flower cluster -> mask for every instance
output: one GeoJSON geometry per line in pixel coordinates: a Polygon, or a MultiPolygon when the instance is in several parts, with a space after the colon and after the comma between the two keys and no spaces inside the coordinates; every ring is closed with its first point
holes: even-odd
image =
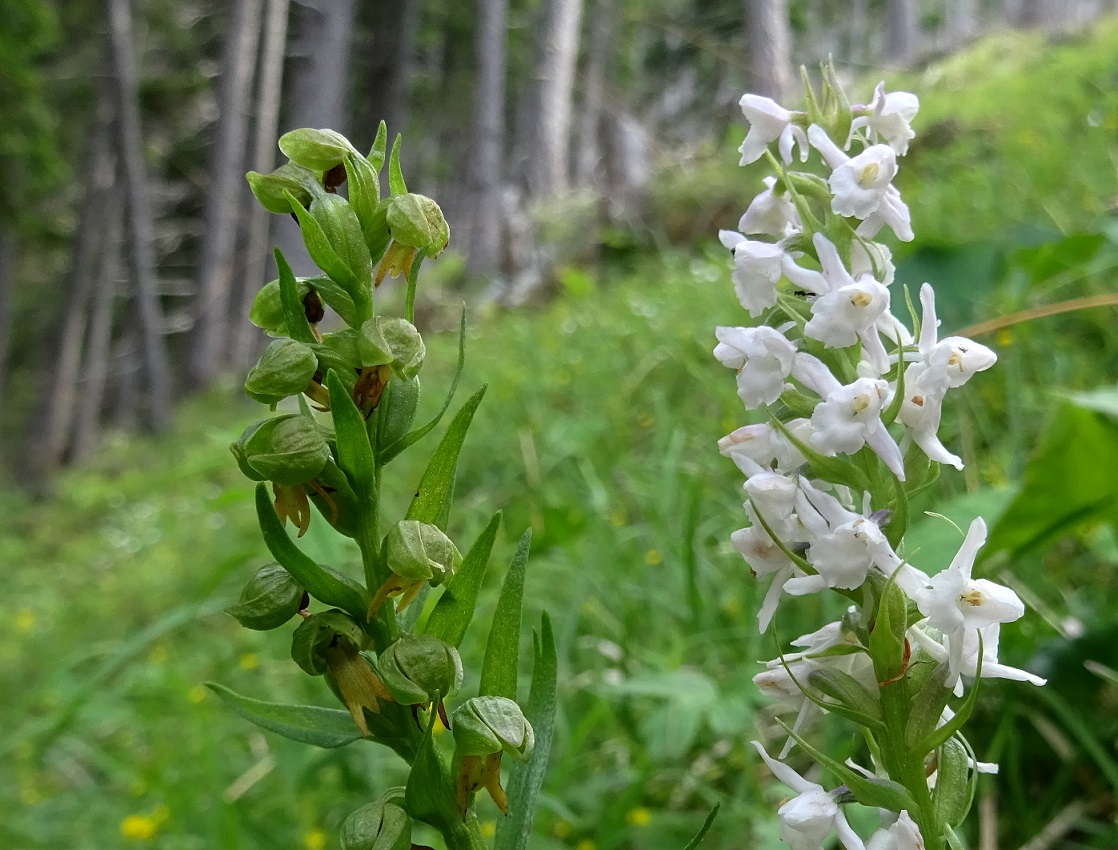
{"type": "Polygon", "coordinates": [[[784,841],[797,850],[818,850],[832,830],[848,850],[867,847],[845,820],[840,804],[854,800],[887,811],[886,825],[868,840],[869,848],[955,847],[953,830],[967,813],[974,773],[984,769],[958,730],[973,704],[973,691],[955,712],[947,701],[981,676],[1044,682],[997,660],[999,628],[1023,615],[1025,606],[1012,590],[971,574],[987,532],[982,518],[975,520],[950,565],[935,574],[903,542],[911,497],[930,486],[943,463],[960,469],[963,462],[938,439],[941,415],[946,395],[997,361],[991,349],[963,337],[939,337],[933,288],[926,283],[919,291],[919,314],[905,292],[897,297],[891,251],[875,238],[885,230],[903,242],[914,239],[909,211],[892,181],[914,135],[911,125],[919,106],[916,96],[878,86],[869,105],[850,105],[830,66],[825,66],[821,96],[808,87],[804,112],[789,111],[768,98],[745,94],[740,105],[751,127],[740,149],[743,166],[766,157],[775,171],[742,215],[737,232],[721,231],[720,242],[734,254],[733,284],[740,304],[759,325],[717,328],[716,359],[736,372],[738,394],[747,409],[765,411],[768,421],[738,428],[718,445],[746,476],[744,508],[749,524],[731,537],[755,577],[771,577],[758,617],[761,632],[768,630],[781,599],[833,589],[855,602],[844,618],[792,643],[802,651],[770,661],[755,683],[778,699],[777,710],[796,713],[784,755],[797,744],[844,782],[831,793],[758,750],[776,776],[799,794],[780,807],[784,841]],[[861,724],[870,743],[872,769],[836,764],[802,739],[809,721],[823,710],[861,724]],[[911,327],[896,316],[898,302],[907,308],[911,327]],[[792,171],[795,149],[807,169],[792,171]]]}

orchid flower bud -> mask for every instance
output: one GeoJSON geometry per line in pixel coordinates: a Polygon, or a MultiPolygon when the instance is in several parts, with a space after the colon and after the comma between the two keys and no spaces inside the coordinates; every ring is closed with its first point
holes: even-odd
{"type": "Polygon", "coordinates": [[[455,693],[461,686],[463,678],[463,666],[457,649],[434,636],[419,634],[405,634],[379,654],[377,668],[382,680],[397,702],[403,705],[427,705],[455,693]]]}
{"type": "Polygon", "coordinates": [[[292,339],[278,339],[270,343],[256,364],[249,371],[244,386],[247,394],[257,401],[266,404],[274,404],[288,397],[301,393],[311,382],[319,367],[314,351],[307,346],[292,339]]]}
{"type": "Polygon", "coordinates": [[[238,603],[225,609],[227,613],[237,619],[239,623],[249,629],[263,631],[277,628],[291,619],[304,605],[307,593],[281,565],[273,563],[261,567],[241,592],[238,603]]]}

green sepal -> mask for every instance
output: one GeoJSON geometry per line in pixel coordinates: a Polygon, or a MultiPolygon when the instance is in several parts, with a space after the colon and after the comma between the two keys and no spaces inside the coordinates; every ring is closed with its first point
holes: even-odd
{"type": "Polygon", "coordinates": [[[290,414],[267,420],[258,427],[243,446],[247,465],[266,479],[282,486],[292,486],[304,483],[317,476],[330,457],[329,447],[323,429],[313,420],[298,414],[290,414]]]}
{"type": "Polygon", "coordinates": [[[377,426],[377,451],[382,454],[382,465],[392,458],[383,459],[383,453],[386,448],[393,445],[406,436],[414,421],[420,397],[420,384],[418,375],[406,380],[394,375],[386,387],[379,406],[380,414],[377,426]]]}
{"type": "Polygon", "coordinates": [[[291,740],[327,749],[340,748],[362,738],[361,732],[357,729],[349,712],[341,710],[316,706],[297,706],[277,704],[258,700],[243,696],[220,684],[209,682],[205,685],[221,699],[223,703],[239,715],[265,730],[271,731],[291,740]]]}
{"type": "Polygon", "coordinates": [[[260,568],[241,592],[238,603],[225,609],[226,613],[238,620],[241,625],[252,630],[263,631],[277,628],[290,620],[300,609],[305,591],[280,564],[269,564],[260,568]]]}
{"type": "Polygon", "coordinates": [[[279,277],[279,290],[285,325],[289,336],[299,342],[310,343],[315,342],[316,338],[307,318],[303,302],[306,292],[301,293],[298,284],[290,267],[279,248],[274,248],[274,255],[279,277]]]}
{"type": "Polygon", "coordinates": [[[298,165],[316,172],[326,172],[340,164],[347,153],[355,151],[346,138],[334,130],[322,129],[301,128],[289,132],[280,137],[278,144],[280,149],[290,160],[298,165]]]}
{"type": "Polygon", "coordinates": [[[266,175],[251,171],[247,173],[246,178],[255,197],[266,210],[275,214],[290,214],[293,210],[288,195],[292,196],[305,206],[309,206],[315,196],[324,192],[319,175],[312,171],[297,164],[288,162],[266,175]]]}
{"type": "Polygon", "coordinates": [[[369,154],[367,158],[374,170],[379,174],[384,164],[386,158],[387,142],[387,126],[385,120],[380,120],[375,138],[369,154]]]}
{"type": "MultiPolygon", "coordinates": [[[[290,336],[287,325],[286,316],[280,290],[280,282],[278,278],[264,285],[255,296],[249,314],[250,322],[271,336],[278,337],[290,336]]],[[[301,302],[311,288],[307,278],[296,278],[296,290],[297,298],[301,302]]]]}
{"type": "Polygon", "coordinates": [[[908,790],[902,785],[892,780],[879,777],[870,778],[833,759],[809,743],[778,717],[777,722],[797,743],[800,747],[818,763],[839,779],[840,783],[845,785],[862,805],[886,809],[897,812],[904,810],[917,811],[916,804],[908,790]]]}
{"type": "Polygon", "coordinates": [[[519,665],[519,644],[522,615],[524,582],[532,535],[530,527],[522,535],[505,578],[491,625],[480,678],[479,694],[505,697],[514,701],[517,694],[517,677],[519,665]]]}
{"type": "Polygon", "coordinates": [[[242,473],[251,480],[258,482],[265,481],[266,477],[262,475],[249,465],[246,446],[256,432],[267,424],[274,420],[266,419],[254,423],[245,428],[240,438],[229,446],[231,452],[234,456],[242,473]]]}
{"type": "Polygon", "coordinates": [[[459,646],[471,621],[500,523],[502,514],[498,511],[479,535],[463,559],[458,571],[446,586],[422,628],[423,632],[437,637],[451,645],[459,646]]]}
{"type": "Polygon", "coordinates": [[[526,765],[514,762],[510,765],[508,786],[509,816],[498,823],[493,850],[527,850],[532,833],[532,822],[537,807],[536,802],[547,768],[557,712],[557,653],[550,619],[545,611],[541,618],[541,629],[539,635],[533,635],[533,669],[526,715],[535,736],[534,751],[530,762],[526,765]]]}
{"type": "Polygon", "coordinates": [[[265,544],[273,556],[312,597],[326,604],[339,607],[363,623],[370,602],[367,592],[358,584],[347,577],[332,571],[328,572],[299,549],[287,534],[274,509],[265,484],[261,483],[256,487],[255,500],[258,518],[265,544]]]}
{"type": "Polygon", "coordinates": [[[379,655],[376,666],[381,679],[398,703],[405,705],[426,705],[455,693],[461,688],[464,673],[461,658],[456,648],[431,635],[421,634],[404,634],[379,655]]]}
{"type": "Polygon", "coordinates": [[[385,556],[387,564],[392,573],[406,579],[428,581],[434,587],[452,578],[462,561],[462,557],[454,543],[434,524],[405,519],[395,524],[385,537],[385,556]]]}
{"type": "Polygon", "coordinates": [[[823,201],[830,205],[832,198],[830,187],[822,178],[816,175],[800,172],[786,172],[784,182],[792,187],[797,194],[823,201]]]}
{"type": "Polygon", "coordinates": [[[806,459],[816,476],[831,482],[842,484],[863,492],[871,489],[866,474],[852,463],[823,455],[795,436],[771,411],[767,409],[771,423],[806,459]]]}
{"type": "Polygon", "coordinates": [[[455,760],[460,761],[463,756],[484,756],[503,751],[521,761],[526,761],[531,757],[534,745],[534,732],[519,705],[513,700],[497,696],[478,696],[470,699],[458,706],[452,717],[452,727],[455,744],[455,760]]]}
{"type": "Polygon", "coordinates": [[[906,676],[906,682],[910,696],[911,707],[905,731],[905,742],[907,747],[913,748],[933,733],[942,716],[951,694],[951,689],[945,685],[948,674],[948,667],[946,663],[935,663],[924,659],[918,664],[912,664],[906,676]]]}
{"type": "Polygon", "coordinates": [[[412,830],[411,819],[403,808],[390,802],[386,802],[382,799],[364,806],[351,813],[342,824],[340,835],[341,850],[412,850],[412,830]]]}
{"type": "Polygon", "coordinates": [[[394,194],[389,201],[386,214],[387,224],[392,237],[398,243],[423,250],[428,256],[437,256],[448,244],[450,236],[449,226],[438,204],[430,198],[418,194],[394,194]]]}
{"type": "Polygon", "coordinates": [[[419,372],[426,354],[426,349],[418,330],[404,318],[378,315],[361,324],[358,339],[358,349],[361,367],[390,365],[395,373],[405,379],[410,379],[419,372]]]}
{"type": "Polygon", "coordinates": [[[351,483],[355,494],[360,494],[358,498],[370,498],[375,490],[375,474],[373,453],[364,419],[354,404],[350,391],[346,388],[337,372],[330,370],[326,382],[330,398],[331,413],[334,423],[338,464],[351,483]]]}
{"type": "Polygon", "coordinates": [[[292,633],[291,656],[298,666],[311,676],[325,675],[328,665],[324,653],[326,649],[337,646],[353,653],[358,653],[367,639],[361,626],[343,611],[336,609],[310,615],[292,633]]]}
{"type": "MultiPolygon", "coordinates": [[[[859,681],[849,674],[831,666],[819,666],[808,673],[807,684],[843,706],[852,710],[859,715],[870,718],[875,721],[872,728],[884,728],[883,716],[879,699],[859,681]]],[[[832,705],[827,710],[834,710],[832,705]]]]}
{"type": "Polygon", "coordinates": [[[970,807],[971,795],[971,784],[970,757],[967,749],[956,736],[944,742],[938,749],[936,785],[932,792],[932,805],[936,815],[936,822],[956,826],[965,818],[970,807]]]}
{"type": "Polygon", "coordinates": [[[386,464],[402,451],[417,442],[433,430],[438,424],[451,404],[459,383],[464,368],[465,352],[465,332],[466,328],[465,311],[463,306],[460,321],[458,358],[456,369],[450,388],[439,411],[429,420],[421,426],[389,444],[380,455],[382,464],[386,464]]]}
{"type": "Polygon", "coordinates": [[[389,185],[391,196],[407,194],[407,188],[403,177],[399,158],[402,144],[402,134],[397,134],[393,144],[389,160],[389,185]]]}
{"type": "Polygon", "coordinates": [[[318,362],[314,352],[307,346],[292,339],[278,339],[270,343],[258,361],[249,371],[244,386],[246,393],[255,400],[265,404],[274,404],[290,396],[297,395],[307,388],[318,369],[318,362]]]}
{"type": "Polygon", "coordinates": [[[485,393],[487,387],[483,386],[459,409],[430,460],[405,517],[425,522],[436,523],[446,514],[453,489],[457,459],[476,410],[485,393]]]}
{"type": "Polygon", "coordinates": [[[882,585],[878,595],[874,626],[870,632],[868,649],[874,665],[875,674],[879,683],[893,682],[905,671],[905,651],[907,627],[907,598],[894,581],[890,580],[882,585]]]}

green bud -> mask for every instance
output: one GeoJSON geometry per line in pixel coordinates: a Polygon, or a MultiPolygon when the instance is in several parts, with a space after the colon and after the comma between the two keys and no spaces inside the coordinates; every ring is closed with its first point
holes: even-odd
{"type": "Polygon", "coordinates": [[[412,827],[410,818],[403,808],[392,803],[378,801],[366,805],[349,815],[343,823],[340,837],[342,850],[411,850],[411,839],[412,827]]]}
{"type": "Polygon", "coordinates": [[[406,705],[425,705],[453,694],[462,685],[463,667],[458,651],[452,646],[433,636],[417,634],[404,634],[378,657],[377,667],[380,677],[397,702],[406,705]]]}
{"type": "Polygon", "coordinates": [[[291,339],[278,339],[270,343],[257,363],[249,372],[244,385],[246,391],[250,397],[264,404],[272,404],[302,392],[313,379],[319,367],[315,353],[308,346],[291,339]]]}
{"type": "Polygon", "coordinates": [[[893,581],[885,583],[879,591],[873,626],[869,636],[869,649],[879,685],[883,686],[897,681],[905,671],[908,662],[910,649],[906,638],[907,626],[907,598],[893,581]]]}
{"type": "MultiPolygon", "coordinates": [[[[280,291],[278,279],[265,284],[257,294],[250,309],[249,318],[253,324],[272,336],[283,337],[288,335],[288,331],[280,291]]],[[[310,290],[310,284],[306,278],[296,278],[296,286],[298,297],[302,300],[310,290]]]]}
{"type": "Polygon", "coordinates": [[[517,703],[505,697],[489,696],[481,696],[470,699],[455,710],[452,720],[453,732],[456,748],[455,760],[468,756],[484,756],[499,752],[505,752],[522,761],[526,761],[530,758],[534,745],[534,732],[517,703]]]}
{"type": "Polygon", "coordinates": [[[404,520],[397,523],[387,535],[387,565],[395,575],[405,579],[424,580],[436,586],[452,577],[463,558],[451,540],[435,525],[414,520],[404,520]]]}
{"type": "Polygon", "coordinates": [[[267,419],[249,425],[244,431],[238,441],[231,444],[230,449],[236,460],[239,467],[244,475],[253,481],[263,481],[268,479],[253,468],[248,461],[247,445],[256,432],[265,425],[275,420],[267,419]]]}
{"type": "Polygon", "coordinates": [[[278,417],[266,421],[259,426],[244,445],[245,461],[252,470],[279,485],[288,486],[305,483],[318,475],[331,457],[324,429],[309,417],[297,414],[278,417]]]}
{"type": "Polygon", "coordinates": [[[313,614],[301,623],[292,636],[291,654],[294,661],[309,675],[316,676],[325,674],[330,667],[327,650],[336,649],[356,655],[365,641],[365,633],[351,617],[338,609],[332,609],[323,613],[313,614]]]}
{"type": "Polygon", "coordinates": [[[238,603],[225,609],[226,613],[234,617],[243,626],[253,630],[264,631],[277,628],[285,623],[301,609],[306,592],[281,565],[273,563],[260,568],[241,593],[238,603]]]}
{"type": "Polygon", "coordinates": [[[406,380],[396,377],[390,381],[380,405],[381,413],[379,439],[379,447],[384,448],[390,446],[408,433],[415,419],[420,393],[420,379],[416,376],[406,380]]]}
{"type": "Polygon", "coordinates": [[[829,205],[831,201],[831,192],[827,183],[820,176],[799,172],[789,172],[786,178],[793,188],[801,195],[818,199],[824,201],[829,205]]]}
{"type": "Polygon", "coordinates": [[[302,128],[284,134],[279,140],[279,148],[291,161],[306,168],[319,172],[325,172],[342,163],[346,153],[357,152],[345,137],[333,130],[302,128]]]}
{"type": "Polygon", "coordinates": [[[254,195],[265,209],[276,214],[290,214],[294,209],[284,193],[290,193],[306,208],[316,196],[324,193],[318,175],[309,169],[294,163],[286,163],[267,175],[249,171],[246,178],[254,195]]]}
{"type": "Polygon", "coordinates": [[[324,335],[322,344],[314,344],[310,346],[318,358],[320,372],[324,375],[330,370],[335,371],[345,387],[352,393],[355,386],[360,362],[357,343],[357,331],[348,328],[334,333],[324,335]]]}
{"type": "Polygon", "coordinates": [[[403,318],[377,315],[361,325],[358,346],[362,366],[390,365],[395,373],[406,380],[414,377],[420,370],[426,353],[425,346],[417,329],[403,318]]]}
{"type": "Polygon", "coordinates": [[[449,227],[438,204],[427,196],[411,193],[390,197],[387,212],[387,224],[393,239],[404,245],[424,250],[428,256],[436,256],[448,245],[450,233],[449,227]]]}

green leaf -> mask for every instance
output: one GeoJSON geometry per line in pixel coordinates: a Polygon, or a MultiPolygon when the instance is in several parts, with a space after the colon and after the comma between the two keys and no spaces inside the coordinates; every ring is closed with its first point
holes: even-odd
{"type": "Polygon", "coordinates": [[[453,488],[457,459],[473,417],[487,389],[484,385],[460,409],[452,421],[446,433],[431,458],[421,480],[416,493],[405,518],[438,524],[449,503],[453,488]]]}
{"type": "Polygon", "coordinates": [[[350,326],[358,324],[353,300],[349,293],[337,283],[325,275],[305,279],[310,288],[314,289],[325,303],[329,306],[350,326]]]}
{"type": "Polygon", "coordinates": [[[465,350],[465,332],[466,328],[465,307],[463,306],[460,321],[459,344],[457,367],[449,390],[441,408],[428,422],[392,443],[388,445],[380,455],[382,465],[387,463],[401,452],[421,439],[433,430],[438,424],[450,405],[457,389],[464,368],[465,350]]]}
{"type": "Polygon", "coordinates": [[[258,518],[265,544],[274,557],[310,595],[324,603],[345,610],[360,621],[365,623],[369,600],[367,593],[355,582],[335,572],[326,570],[300,550],[289,537],[274,509],[265,484],[260,482],[256,487],[255,499],[258,518]]]}
{"type": "Polygon", "coordinates": [[[515,552],[504,581],[492,622],[480,678],[479,694],[505,697],[512,700],[516,699],[519,658],[519,644],[522,610],[524,582],[531,541],[531,528],[524,533],[515,552]]]}
{"type": "Polygon", "coordinates": [[[502,516],[501,512],[497,512],[466,554],[458,570],[437,601],[421,631],[439,638],[452,646],[459,646],[473,616],[477,600],[502,516]]]}
{"type": "Polygon", "coordinates": [[[878,597],[873,627],[869,637],[869,650],[874,666],[875,674],[879,683],[894,682],[903,673],[905,666],[907,619],[907,598],[894,581],[890,580],[883,587],[878,597]]]}
{"type": "Polygon", "coordinates": [[[378,174],[382,168],[385,160],[385,154],[387,146],[387,129],[386,122],[382,120],[379,125],[376,136],[368,157],[369,162],[378,174]]]}
{"type": "Polygon", "coordinates": [[[703,839],[711,827],[719,811],[721,803],[717,803],[709,814],[700,830],[692,840],[685,846],[684,850],[695,850],[701,843],[703,839]]]}
{"type": "Polygon", "coordinates": [[[402,135],[397,133],[391,152],[389,162],[389,177],[390,195],[395,195],[407,194],[407,189],[402,173],[399,157],[402,144],[402,135]]]}
{"type": "Polygon", "coordinates": [[[327,385],[330,397],[331,413],[334,424],[339,467],[345,472],[359,498],[369,498],[374,492],[374,458],[364,419],[354,404],[351,396],[335,371],[330,370],[327,375],[327,385]]]}
{"type": "Polygon", "coordinates": [[[446,772],[433,739],[433,727],[438,714],[431,712],[430,721],[412,763],[405,791],[404,801],[407,812],[414,818],[433,825],[461,820],[455,801],[455,789],[447,786],[446,772]]]}
{"type": "Polygon", "coordinates": [[[240,695],[222,685],[210,682],[205,685],[236,713],[260,727],[296,741],[324,748],[340,748],[362,738],[362,733],[357,729],[349,712],[341,710],[314,706],[294,706],[265,702],[240,695]]]}
{"type": "Polygon", "coordinates": [[[274,248],[274,254],[279,276],[280,296],[287,333],[298,342],[313,343],[317,341],[306,317],[306,313],[296,280],[290,267],[279,248],[274,248]]]}
{"type": "Polygon", "coordinates": [[[358,219],[367,247],[379,239],[376,223],[377,219],[377,211],[380,201],[380,186],[377,172],[369,161],[357,153],[348,153],[345,157],[345,163],[348,179],[348,200],[358,219]]]}
{"type": "Polygon", "coordinates": [[[530,841],[537,796],[545,776],[549,758],[557,711],[557,656],[553,632],[548,614],[543,613],[539,637],[534,636],[534,665],[526,715],[535,733],[535,742],[532,757],[527,764],[515,762],[510,767],[508,784],[509,816],[499,821],[493,846],[494,850],[526,850],[530,841]]]}
{"type": "Polygon", "coordinates": [[[293,209],[299,222],[305,244],[312,259],[326,274],[343,287],[355,303],[356,318],[363,322],[371,313],[371,295],[359,291],[357,274],[342,257],[331,243],[322,226],[311,212],[300,204],[296,198],[287,193],[293,209]]]}
{"type": "Polygon", "coordinates": [[[371,314],[371,296],[373,277],[372,259],[359,221],[352,207],[342,198],[335,194],[325,194],[312,202],[309,211],[319,225],[330,246],[352,274],[352,283],[342,279],[338,280],[350,295],[353,300],[358,318],[367,319],[371,314]]]}
{"type": "Polygon", "coordinates": [[[881,707],[877,696],[869,691],[864,685],[852,676],[835,667],[827,666],[819,666],[808,674],[808,684],[844,706],[853,709],[860,714],[874,718],[883,729],[881,707]]]}
{"type": "Polygon", "coordinates": [[[939,748],[936,785],[932,793],[932,801],[936,816],[936,822],[954,826],[958,825],[965,817],[970,804],[970,780],[969,757],[966,749],[957,738],[951,738],[939,748]]]}
{"type": "MultiPolygon", "coordinates": [[[[945,686],[948,673],[947,663],[937,664],[911,700],[911,709],[905,732],[906,745],[912,747],[933,733],[941,717],[951,695],[951,689],[945,686]]],[[[913,683],[911,677],[917,665],[913,664],[907,677],[910,695],[913,683]]]]}
{"type": "MultiPolygon", "coordinates": [[[[978,673],[964,701],[958,708],[954,717],[943,725],[936,729],[913,748],[916,753],[925,754],[939,747],[958,732],[969,718],[977,702],[977,696],[980,689],[981,676],[980,661],[978,673]]],[[[980,643],[979,658],[981,659],[983,650],[980,636],[980,643]]]]}

